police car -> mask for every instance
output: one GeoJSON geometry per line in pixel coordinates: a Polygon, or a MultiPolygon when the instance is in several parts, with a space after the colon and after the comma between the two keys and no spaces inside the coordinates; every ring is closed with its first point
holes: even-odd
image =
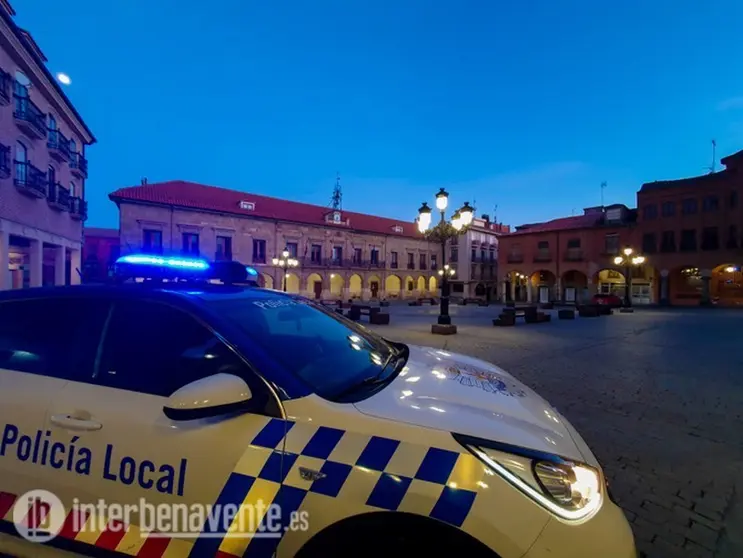
{"type": "Polygon", "coordinates": [[[611,501],[601,467],[578,433],[557,410],[505,371],[489,363],[450,352],[392,342],[301,297],[254,287],[255,271],[193,259],[129,255],[116,262],[118,284],[32,289],[0,293],[0,551],[20,556],[65,555],[173,557],[292,556],[379,556],[395,552],[476,557],[585,558],[636,556],[632,532],[620,508],[611,501]],[[76,503],[100,501],[136,506],[141,503],[213,506],[216,515],[231,504],[243,508],[261,502],[275,504],[284,527],[268,537],[262,532],[265,516],[247,534],[238,519],[202,522],[190,538],[145,529],[140,519],[104,518],[102,527],[76,508],[76,503]],[[24,494],[41,488],[57,496],[67,514],[44,545],[19,538],[18,509],[24,494]],[[288,528],[301,511],[306,528],[288,528]]]}

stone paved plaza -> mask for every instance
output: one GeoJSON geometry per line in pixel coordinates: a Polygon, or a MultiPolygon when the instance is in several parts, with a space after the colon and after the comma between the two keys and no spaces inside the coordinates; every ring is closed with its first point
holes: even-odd
{"type": "Polygon", "coordinates": [[[555,309],[551,323],[495,328],[491,324],[501,307],[452,306],[451,313],[460,333],[452,336],[433,336],[429,330],[438,313],[438,306],[391,306],[391,325],[373,327],[391,339],[469,354],[497,364],[528,384],[560,410],[579,430],[603,464],[614,495],[631,522],[641,555],[651,558],[694,557],[743,557],[743,334],[743,311],[715,309],[644,309],[628,314],[558,321],[555,309]]]}

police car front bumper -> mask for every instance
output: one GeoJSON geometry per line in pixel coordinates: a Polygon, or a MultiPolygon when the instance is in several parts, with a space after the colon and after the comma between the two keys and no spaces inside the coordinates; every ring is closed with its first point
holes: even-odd
{"type": "Polygon", "coordinates": [[[633,535],[628,522],[621,509],[610,500],[606,498],[601,509],[594,517],[582,524],[566,523],[553,516],[547,524],[524,558],[636,558],[637,554],[633,535]]]}

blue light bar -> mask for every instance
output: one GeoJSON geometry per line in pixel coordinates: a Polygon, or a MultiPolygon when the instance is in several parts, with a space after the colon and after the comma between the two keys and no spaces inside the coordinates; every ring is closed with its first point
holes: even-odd
{"type": "Polygon", "coordinates": [[[247,266],[246,269],[247,273],[252,276],[258,276],[258,272],[254,268],[247,266]]]}
{"type": "Polygon", "coordinates": [[[206,270],[209,268],[209,264],[205,260],[185,258],[162,257],[143,255],[127,255],[119,258],[116,263],[152,266],[175,269],[206,270]]]}

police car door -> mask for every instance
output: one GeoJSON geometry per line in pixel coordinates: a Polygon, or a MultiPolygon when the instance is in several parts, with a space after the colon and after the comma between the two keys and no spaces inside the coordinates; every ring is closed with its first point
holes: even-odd
{"type": "Polygon", "coordinates": [[[45,416],[49,405],[67,383],[92,372],[96,341],[95,332],[101,329],[107,310],[96,301],[90,299],[55,296],[51,298],[37,295],[29,298],[13,299],[0,302],[0,523],[12,521],[12,506],[26,491],[51,488],[50,473],[67,466],[67,460],[60,446],[55,445],[45,424],[45,416]]]}
{"type": "Polygon", "coordinates": [[[116,300],[106,330],[95,377],[88,383],[66,388],[54,401],[52,414],[65,414],[74,408],[103,426],[97,430],[67,433],[79,435],[76,452],[86,447],[92,455],[91,467],[71,474],[67,495],[89,503],[124,504],[132,506],[124,520],[126,533],[100,535],[101,528],[91,516],[103,512],[84,509],[87,531],[74,535],[75,540],[98,546],[104,545],[133,554],[146,544],[149,550],[167,547],[169,556],[185,556],[195,544],[198,555],[213,556],[221,549],[240,555],[251,539],[225,538],[224,533],[230,529],[250,530],[280,489],[280,452],[272,451],[285,434],[279,401],[272,392],[225,343],[189,313],[160,301],[116,300]],[[216,374],[231,374],[247,381],[252,397],[246,410],[190,420],[173,420],[163,412],[171,394],[180,388],[216,374]],[[211,517],[203,524],[209,510],[198,509],[187,517],[185,506],[225,504],[255,503],[253,518],[230,518],[230,509],[211,510],[211,517]],[[163,538],[142,534],[151,529],[167,532],[163,538]],[[160,519],[166,513],[178,514],[173,520],[160,519]],[[256,442],[263,437],[272,443],[256,442]]]}

